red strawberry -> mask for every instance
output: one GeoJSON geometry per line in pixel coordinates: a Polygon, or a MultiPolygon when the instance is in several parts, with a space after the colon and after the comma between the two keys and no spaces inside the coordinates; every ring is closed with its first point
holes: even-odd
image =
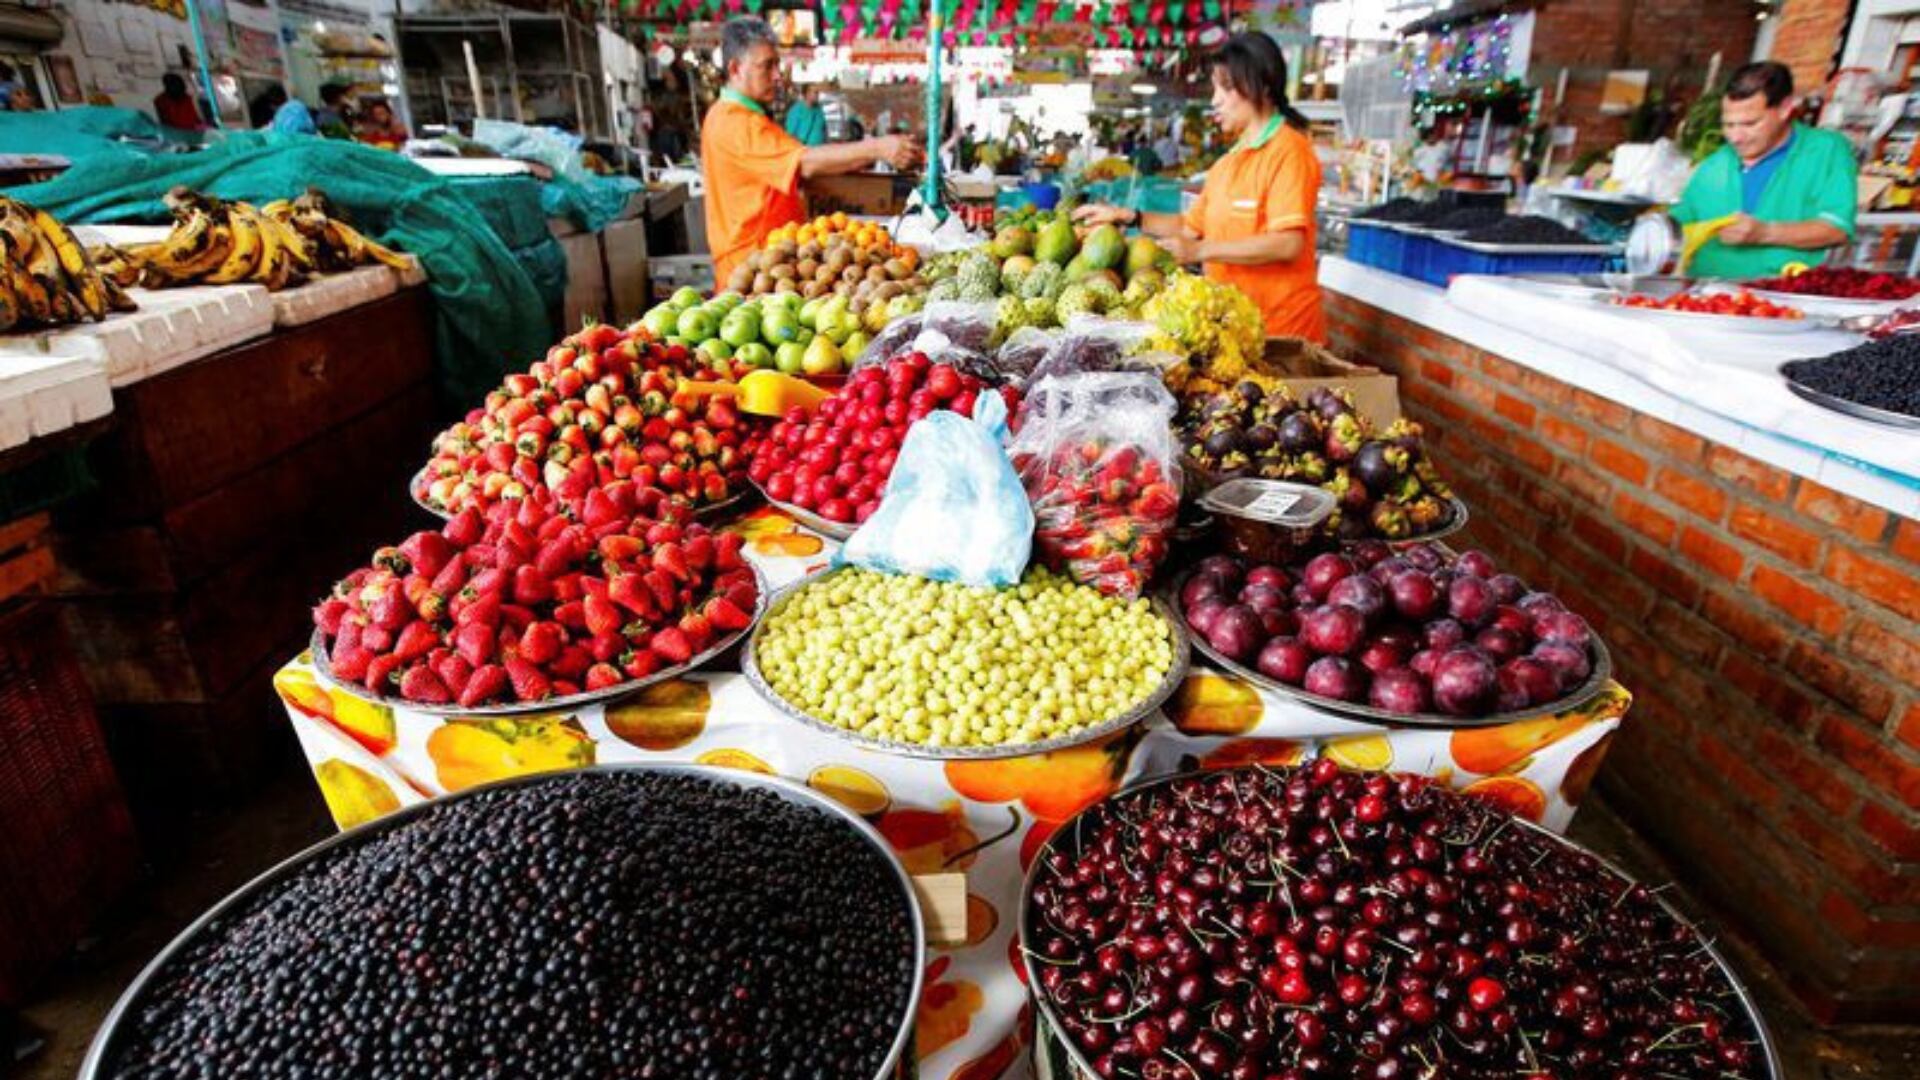
{"type": "Polygon", "coordinates": [[[465,548],[479,542],[484,534],[486,525],[484,518],[476,508],[469,507],[452,518],[442,529],[442,534],[454,547],[465,548]]]}
{"type": "Polygon", "coordinates": [[[503,694],[509,688],[509,675],[507,669],[501,665],[490,663],[477,666],[466,682],[459,696],[458,703],[462,708],[473,708],[482,705],[503,694]]]}
{"type": "Polygon", "coordinates": [[[437,674],[424,665],[416,665],[407,671],[400,681],[400,695],[407,700],[428,704],[447,704],[454,698],[446,685],[437,674]]]}
{"type": "MultiPolygon", "coordinates": [[[[588,596],[583,603],[583,624],[589,635],[596,637],[604,633],[617,633],[621,624],[622,618],[620,611],[609,597],[588,596]]],[[[634,575],[624,575],[630,579],[634,575]]]]}
{"type": "Polygon", "coordinates": [[[641,557],[645,551],[645,544],[641,538],[622,533],[601,537],[598,543],[598,551],[603,562],[626,563],[641,557]]]}
{"type": "Polygon", "coordinates": [[[639,616],[646,618],[655,617],[664,606],[641,574],[628,573],[619,575],[609,580],[608,597],[611,602],[639,616]]]}
{"type": "Polygon", "coordinates": [[[576,571],[563,574],[553,580],[554,601],[561,603],[570,603],[578,601],[584,596],[583,575],[576,571]]]}
{"type": "Polygon", "coordinates": [[[391,583],[368,606],[367,611],[373,625],[389,631],[397,631],[414,617],[414,612],[404,597],[400,583],[391,583]]]}
{"type": "Polygon", "coordinates": [[[706,604],[705,615],[712,626],[725,634],[746,628],[752,624],[750,615],[737,606],[725,596],[717,596],[706,604]]]}
{"type": "Polygon", "coordinates": [[[578,683],[568,679],[556,678],[551,681],[551,694],[556,697],[572,697],[582,692],[578,683]]]}
{"type": "Polygon", "coordinates": [[[503,593],[510,582],[507,572],[498,568],[489,567],[478,570],[466,586],[477,595],[503,593]]]}
{"type": "Polygon", "coordinates": [[[464,606],[456,616],[456,623],[462,627],[475,625],[490,627],[496,626],[500,622],[502,602],[498,593],[484,593],[464,606]]]}
{"type": "Polygon", "coordinates": [[[547,676],[527,660],[517,657],[506,660],[505,668],[516,698],[521,701],[538,701],[552,696],[552,686],[547,676]]]}
{"type": "Polygon", "coordinates": [[[519,657],[534,664],[545,664],[553,660],[560,652],[565,642],[565,633],[558,624],[551,622],[534,622],[528,625],[519,642],[519,657]]]}
{"type": "Polygon", "coordinates": [[[712,566],[716,551],[715,545],[711,536],[703,534],[688,538],[683,546],[687,562],[696,570],[704,570],[712,566]]]}
{"type": "Polygon", "coordinates": [[[313,616],[316,627],[326,636],[333,637],[340,632],[341,625],[352,608],[344,599],[331,598],[315,606],[313,616]]]}
{"type": "Polygon", "coordinates": [[[519,605],[507,604],[502,606],[501,613],[502,634],[517,636],[524,632],[528,625],[535,621],[534,612],[529,608],[519,605]]]}
{"type": "Polygon", "coordinates": [[[553,620],[571,630],[578,630],[586,627],[585,609],[583,602],[569,602],[557,606],[553,612],[553,620]]]}
{"type": "Polygon", "coordinates": [[[1162,484],[1151,484],[1143,489],[1135,500],[1130,511],[1133,516],[1150,521],[1172,518],[1178,511],[1179,497],[1170,486],[1162,484]]]}
{"type": "Polygon", "coordinates": [[[468,574],[467,560],[465,552],[456,552],[448,559],[443,567],[432,578],[431,591],[445,597],[451,597],[466,583],[468,574]]]}
{"type": "Polygon", "coordinates": [[[436,658],[429,657],[429,665],[447,687],[464,687],[475,668],[459,655],[450,653],[436,658]]]}
{"type": "Polygon", "coordinates": [[[745,539],[739,533],[721,532],[715,540],[715,553],[714,564],[715,568],[723,571],[737,568],[743,564],[741,554],[745,539]]]}
{"type": "Polygon", "coordinates": [[[374,657],[370,651],[357,645],[336,646],[328,652],[333,677],[344,682],[357,682],[363,679],[374,657]]]}
{"type": "Polygon", "coordinates": [[[440,532],[423,530],[410,536],[399,545],[399,549],[408,559],[414,572],[432,579],[453,555],[454,547],[440,532]]]}
{"type": "Polygon", "coordinates": [[[664,666],[656,653],[647,648],[636,648],[621,655],[619,659],[620,668],[628,677],[636,679],[645,678],[657,672],[664,666]]]}
{"type": "Polygon", "coordinates": [[[697,650],[704,650],[711,644],[714,634],[714,628],[706,616],[700,612],[688,611],[680,619],[678,626],[687,636],[697,650]]]}
{"type": "Polygon", "coordinates": [[[460,627],[456,632],[454,640],[456,649],[460,656],[476,669],[495,660],[496,634],[493,625],[470,623],[460,627]]]}
{"type": "Polygon", "coordinates": [[[535,537],[541,546],[549,544],[570,530],[580,531],[565,516],[553,516],[542,521],[535,530],[535,537]]]}
{"type": "Polygon", "coordinates": [[[589,650],[597,661],[610,662],[629,648],[629,641],[616,630],[594,635],[589,644],[589,650]]]}
{"type": "Polygon", "coordinates": [[[581,520],[591,528],[611,521],[622,520],[623,516],[615,503],[604,491],[596,489],[588,492],[581,512],[581,520]]]}
{"type": "Polygon", "coordinates": [[[375,657],[368,665],[363,681],[367,688],[382,697],[393,690],[393,674],[405,665],[406,661],[395,654],[387,653],[375,657]]]}
{"type": "Polygon", "coordinates": [[[404,626],[397,636],[393,653],[403,661],[410,661],[425,655],[439,644],[439,637],[425,621],[416,620],[404,626]]]}
{"type": "Polygon", "coordinates": [[[363,628],[362,624],[357,616],[350,615],[342,620],[330,648],[333,652],[359,647],[363,628]]]}
{"type": "Polygon", "coordinates": [[[758,602],[758,588],[755,582],[749,580],[744,582],[735,582],[724,587],[724,595],[734,606],[743,612],[751,612],[758,602]]]}
{"type": "Polygon", "coordinates": [[[679,525],[671,522],[659,522],[650,526],[646,533],[646,542],[650,545],[659,545],[677,542],[683,537],[684,531],[679,525]]]}
{"type": "Polygon", "coordinates": [[[654,550],[652,557],[653,567],[676,580],[684,582],[693,580],[693,575],[686,558],[684,550],[677,544],[669,542],[661,545],[654,550]]]}
{"type": "Polygon", "coordinates": [[[584,678],[584,687],[589,692],[604,689],[625,681],[628,677],[610,663],[594,663],[586,672],[584,678]]]}
{"type": "Polygon", "coordinates": [[[571,644],[564,647],[547,667],[554,676],[575,680],[579,679],[594,662],[594,658],[588,650],[579,645],[571,644]]]}
{"type": "Polygon", "coordinates": [[[575,460],[558,483],[553,486],[554,493],[560,498],[570,501],[578,499],[583,495],[588,494],[595,478],[592,460],[583,456],[575,460]]]}
{"type": "Polygon", "coordinates": [[[679,627],[670,626],[653,635],[648,647],[670,665],[678,665],[687,663],[695,653],[695,647],[685,631],[679,627]]]}
{"type": "Polygon", "coordinates": [[[391,650],[394,640],[393,632],[381,627],[369,625],[363,628],[360,635],[359,644],[377,655],[391,650]]]}
{"type": "Polygon", "coordinates": [[[657,610],[670,611],[677,608],[679,601],[677,590],[669,576],[658,570],[649,570],[639,576],[655,598],[657,610]]]}
{"type": "Polygon", "coordinates": [[[552,587],[548,576],[536,567],[523,565],[515,569],[513,577],[512,599],[515,603],[525,606],[536,605],[552,599],[552,587]]]}

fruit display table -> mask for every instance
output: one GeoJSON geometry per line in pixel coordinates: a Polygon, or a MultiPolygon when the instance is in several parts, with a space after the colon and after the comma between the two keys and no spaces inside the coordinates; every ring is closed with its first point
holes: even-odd
{"type": "Polygon", "coordinates": [[[1705,334],[1633,322],[1593,306],[1520,296],[1512,286],[1488,279],[1457,281],[1450,293],[1330,257],[1321,264],[1333,348],[1398,376],[1406,413],[1429,433],[1431,457],[1474,513],[1463,540],[1577,609],[1609,643],[1620,679],[1636,689],[1635,723],[1623,734],[1604,781],[1624,812],[1694,876],[1701,891],[1760,944],[1818,1015],[1866,1020],[1912,1014],[1920,964],[1897,940],[1916,923],[1885,872],[1914,856],[1910,820],[1920,801],[1920,650],[1920,432],[1870,424],[1792,398],[1773,372],[1788,355],[1823,355],[1856,339],[1826,331],[1705,334]],[[1809,932],[1831,943],[1809,949],[1809,932]]]}
{"type": "MultiPolygon", "coordinates": [[[[369,703],[331,685],[303,654],[273,676],[276,689],[329,808],[343,829],[426,799],[509,776],[597,763],[687,761],[777,774],[806,783],[870,818],[913,874],[965,871],[968,885],[966,941],[931,951],[914,1046],[921,1077],[995,1077],[1026,1056],[1032,1014],[1018,971],[1014,919],[1022,871],[1041,841],[1072,814],[1138,778],[1199,767],[1296,762],[1320,752],[1354,767],[1420,772],[1493,799],[1555,830],[1566,828],[1630,706],[1627,693],[1614,685],[1576,711],[1522,723],[1465,730],[1392,729],[1344,720],[1198,666],[1165,707],[1134,727],[1089,744],[1048,754],[997,760],[925,761],[875,752],[788,719],[723,662],[695,676],[661,683],[609,705],[522,717],[450,719],[369,703]]],[[[728,527],[747,537],[746,552],[774,589],[788,585],[829,562],[837,546],[772,509],[759,509],[728,527]]]]}

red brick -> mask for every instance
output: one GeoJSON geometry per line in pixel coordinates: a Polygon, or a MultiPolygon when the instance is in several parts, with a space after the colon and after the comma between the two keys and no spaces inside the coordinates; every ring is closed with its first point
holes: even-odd
{"type": "Polygon", "coordinates": [[[1674,652],[1700,670],[1712,670],[1725,643],[1710,623],[1670,603],[1655,602],[1646,621],[1649,632],[1666,643],[1674,652]]]}
{"type": "Polygon", "coordinates": [[[1446,363],[1430,359],[1422,359],[1419,363],[1420,374],[1425,378],[1441,386],[1450,387],[1454,385],[1454,372],[1446,363]]]}
{"type": "Polygon", "coordinates": [[[1920,702],[1914,702],[1908,706],[1896,729],[1896,736],[1902,741],[1920,750],[1920,702]]]}
{"type": "Polygon", "coordinates": [[[1712,733],[1702,731],[1695,743],[1701,758],[1731,786],[1751,802],[1763,807],[1771,807],[1777,802],[1780,794],[1778,786],[1754,769],[1742,755],[1712,733]]]}
{"type": "Polygon", "coordinates": [[[1827,714],[1819,727],[1819,744],[1886,793],[1894,796],[1911,808],[1920,809],[1920,766],[1906,760],[1891,748],[1883,744],[1870,732],[1839,715],[1827,714]]]}
{"type": "Polygon", "coordinates": [[[1577,456],[1585,456],[1588,444],[1587,432],[1577,424],[1550,413],[1540,414],[1538,421],[1538,429],[1545,438],[1577,456]]]}
{"type": "MultiPolygon", "coordinates": [[[[1612,526],[1608,519],[1588,512],[1576,510],[1572,515],[1571,528],[1573,535],[1603,556],[1617,563],[1625,560],[1627,552],[1627,541],[1612,526]]],[[[1546,523],[1543,527],[1549,534],[1558,533],[1561,527],[1553,523],[1546,523]]]]}
{"type": "Polygon", "coordinates": [[[1907,949],[1920,947],[1920,920],[1881,920],[1870,917],[1840,891],[1830,889],[1821,900],[1820,912],[1843,937],[1854,944],[1876,948],[1907,949]]]}
{"type": "Polygon", "coordinates": [[[1802,640],[1791,648],[1784,663],[1788,671],[1817,690],[1876,724],[1885,720],[1892,707],[1892,694],[1873,674],[1855,669],[1821,647],[1802,640]]]}
{"type": "Polygon", "coordinates": [[[1862,808],[1860,824],[1865,833],[1889,853],[1906,862],[1920,863],[1920,824],[1911,823],[1899,813],[1870,800],[1862,808]]]}
{"type": "Polygon", "coordinates": [[[1625,431],[1633,414],[1630,410],[1612,401],[1574,387],[1571,396],[1571,406],[1575,413],[1601,426],[1617,431],[1625,431]]]}
{"type": "Polygon", "coordinates": [[[1836,545],[1828,557],[1823,571],[1827,577],[1874,603],[1894,611],[1910,619],[1920,619],[1920,579],[1890,564],[1863,556],[1849,548],[1836,545]]]}
{"type": "Polygon", "coordinates": [[[1710,445],[1707,451],[1707,466],[1713,474],[1740,487],[1775,501],[1785,499],[1790,492],[1793,478],[1790,474],[1720,445],[1710,445]]]}
{"type": "Polygon", "coordinates": [[[1856,625],[1847,642],[1849,650],[1856,656],[1875,668],[1912,686],[1920,687],[1920,643],[1872,621],[1863,619],[1856,625]]]}
{"type": "Polygon", "coordinates": [[[1491,354],[1481,353],[1479,357],[1479,367],[1488,375],[1506,384],[1518,386],[1526,369],[1510,361],[1491,354]]]}
{"type": "Polygon", "coordinates": [[[1495,400],[1495,410],[1499,415],[1524,428],[1530,428],[1535,421],[1536,409],[1532,404],[1520,399],[1504,393],[1498,393],[1495,400]]]}
{"type": "Polygon", "coordinates": [[[1572,461],[1564,460],[1559,463],[1557,478],[1579,496],[1598,506],[1605,507],[1611,490],[1608,481],[1598,474],[1572,461]]]}
{"type": "Polygon", "coordinates": [[[1643,548],[1635,548],[1629,555],[1627,565],[1629,572],[1662,594],[1687,607],[1693,606],[1698,600],[1703,586],[1671,554],[1654,552],[1643,548]]]}
{"type": "Polygon", "coordinates": [[[1461,373],[1452,388],[1457,395],[1474,405],[1483,416],[1493,414],[1496,392],[1492,385],[1479,378],[1461,373]]]}
{"type": "Polygon", "coordinates": [[[1756,661],[1735,649],[1723,653],[1720,673],[1727,683],[1747,695],[1770,713],[1794,729],[1804,729],[1814,712],[1814,706],[1810,697],[1781,677],[1778,669],[1772,664],[1756,661]]]}
{"type": "Polygon", "coordinates": [[[1787,829],[1817,855],[1826,866],[1840,872],[1841,876],[1867,898],[1877,904],[1893,903],[1903,898],[1910,886],[1901,876],[1827,824],[1818,820],[1800,807],[1789,809],[1786,819],[1787,829]]]}
{"type": "Polygon", "coordinates": [[[1810,569],[1817,567],[1821,542],[1818,536],[1788,521],[1783,513],[1779,513],[1745,503],[1734,506],[1728,525],[1729,531],[1746,539],[1796,565],[1810,569]]]}
{"type": "Polygon", "coordinates": [[[1679,550],[1687,558],[1712,573],[1730,581],[1739,581],[1746,561],[1737,548],[1695,527],[1686,526],[1679,537],[1679,550]]]}
{"type": "Polygon", "coordinates": [[[1658,449],[1666,456],[1687,463],[1692,463],[1702,457],[1706,444],[1705,440],[1690,432],[1671,424],[1643,415],[1637,415],[1633,421],[1633,431],[1640,440],[1658,449]]]}
{"type": "Polygon", "coordinates": [[[1710,591],[1705,595],[1702,610],[1707,619],[1745,648],[1767,658],[1777,657],[1785,648],[1787,637],[1774,618],[1750,606],[1742,600],[1718,591],[1710,591]]]}
{"type": "Polygon", "coordinates": [[[1843,816],[1858,800],[1858,796],[1831,763],[1815,758],[1809,749],[1799,741],[1770,728],[1762,727],[1753,732],[1752,740],[1754,747],[1776,774],[1782,776],[1795,788],[1830,815],[1843,816]]]}
{"type": "Polygon", "coordinates": [[[1728,497],[1723,491],[1690,475],[1670,468],[1662,467],[1656,473],[1653,480],[1653,489],[1663,497],[1688,512],[1711,523],[1718,523],[1727,508],[1728,497]]]}
{"type": "Polygon", "coordinates": [[[1677,528],[1673,518],[1623,492],[1616,495],[1612,504],[1612,512],[1623,524],[1651,540],[1658,546],[1665,547],[1671,544],[1677,528]]]}
{"type": "Polygon", "coordinates": [[[1794,508],[1802,514],[1862,540],[1877,541],[1884,534],[1889,517],[1886,511],[1803,478],[1794,501],[1794,508]]]}
{"type": "Polygon", "coordinates": [[[1902,519],[1897,524],[1891,546],[1894,553],[1907,561],[1920,564],[1920,522],[1912,519],[1902,519]]]}
{"type": "Polygon", "coordinates": [[[1571,400],[1572,389],[1566,383],[1529,369],[1522,372],[1520,383],[1523,390],[1539,402],[1556,407],[1565,407],[1571,400]]]}
{"type": "Polygon", "coordinates": [[[1647,460],[1642,456],[1611,440],[1596,438],[1591,445],[1590,455],[1595,464],[1636,486],[1644,485],[1650,472],[1647,460]]]}
{"type": "Polygon", "coordinates": [[[1838,633],[1846,615],[1846,608],[1820,591],[1804,584],[1799,578],[1776,570],[1766,564],[1756,564],[1749,587],[1753,593],[1824,637],[1832,637],[1838,633]]]}

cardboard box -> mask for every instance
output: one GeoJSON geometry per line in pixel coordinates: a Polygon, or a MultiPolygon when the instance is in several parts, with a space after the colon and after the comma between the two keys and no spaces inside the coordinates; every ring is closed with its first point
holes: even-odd
{"type": "Polygon", "coordinates": [[[833,176],[821,176],[807,180],[804,185],[810,213],[816,215],[840,212],[892,217],[902,212],[914,185],[912,175],[863,172],[833,176]]]}
{"type": "Polygon", "coordinates": [[[1323,347],[1298,338],[1270,338],[1266,343],[1261,364],[1270,372],[1282,376],[1295,397],[1304,400],[1315,388],[1344,389],[1351,394],[1357,412],[1378,430],[1386,427],[1400,417],[1396,377],[1371,366],[1342,359],[1323,347]]]}

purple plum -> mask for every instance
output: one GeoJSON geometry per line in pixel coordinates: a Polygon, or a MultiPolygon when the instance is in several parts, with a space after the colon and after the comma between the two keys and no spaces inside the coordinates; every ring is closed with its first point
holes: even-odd
{"type": "Polygon", "coordinates": [[[1592,635],[1587,623],[1579,615],[1565,611],[1546,613],[1535,618],[1533,628],[1535,636],[1541,641],[1565,644],[1584,651],[1590,644],[1592,635]]]}
{"type": "Polygon", "coordinates": [[[1483,579],[1491,579],[1498,571],[1492,559],[1484,551],[1470,550],[1461,554],[1455,561],[1453,565],[1458,572],[1483,579]]]}
{"type": "Polygon", "coordinates": [[[1503,663],[1520,656],[1526,651],[1527,643],[1522,636],[1514,632],[1496,627],[1488,627],[1475,636],[1475,643],[1484,650],[1497,662],[1503,663]]]}
{"type": "Polygon", "coordinates": [[[1351,606],[1371,623],[1379,619],[1387,607],[1387,593],[1383,587],[1369,577],[1356,575],[1337,582],[1329,592],[1327,598],[1329,604],[1351,606]]]}
{"type": "Polygon", "coordinates": [[[1357,656],[1360,665],[1375,674],[1404,665],[1407,654],[1403,649],[1392,643],[1377,638],[1363,644],[1357,656]]]}
{"type": "Polygon", "coordinates": [[[1492,616],[1496,605],[1491,587],[1483,579],[1476,577],[1458,577],[1448,587],[1448,611],[1451,616],[1467,626],[1476,627],[1484,625],[1492,616]]]}
{"type": "Polygon", "coordinates": [[[1402,715],[1411,715],[1426,712],[1430,706],[1426,681],[1415,671],[1406,667],[1396,667],[1376,672],[1369,691],[1368,700],[1372,706],[1402,715]]]}
{"type": "Polygon", "coordinates": [[[1344,656],[1359,647],[1365,634],[1365,619],[1356,609],[1342,605],[1326,605],[1305,614],[1301,621],[1301,639],[1318,654],[1344,656]]]}
{"type": "Polygon", "coordinates": [[[1414,653],[1408,663],[1408,667],[1424,679],[1431,681],[1434,670],[1442,653],[1431,649],[1424,649],[1414,653]]]}
{"type": "Polygon", "coordinates": [[[1440,613],[1442,607],[1440,592],[1429,575],[1418,570],[1411,570],[1394,577],[1389,586],[1395,609],[1402,617],[1422,623],[1440,613]]]}
{"type": "Polygon", "coordinates": [[[1268,585],[1248,584],[1240,591],[1238,599],[1240,603],[1252,608],[1257,612],[1284,610],[1292,606],[1290,598],[1280,589],[1268,585]]]}
{"type": "Polygon", "coordinates": [[[1206,633],[1207,641],[1216,651],[1233,660],[1240,661],[1252,657],[1265,639],[1265,632],[1258,616],[1253,610],[1243,605],[1235,605],[1227,608],[1216,617],[1206,633]]]}
{"type": "Polygon", "coordinates": [[[1311,650],[1296,638],[1284,636],[1271,639],[1260,651],[1255,666],[1260,673],[1279,682],[1295,686],[1301,685],[1314,658],[1311,650]]]}
{"type": "Polygon", "coordinates": [[[1337,553],[1323,553],[1310,559],[1302,571],[1302,581],[1317,602],[1325,600],[1334,585],[1341,580],[1353,575],[1356,571],[1355,563],[1347,556],[1337,553]]]}
{"type": "Polygon", "coordinates": [[[1260,564],[1247,571],[1245,578],[1246,586],[1265,586],[1284,591],[1292,587],[1292,578],[1283,568],[1268,564],[1260,564]]]}
{"type": "Polygon", "coordinates": [[[1493,590],[1499,604],[1513,604],[1528,592],[1526,585],[1519,577],[1509,573],[1499,573],[1488,579],[1488,583],[1493,590]]]}
{"type": "Polygon", "coordinates": [[[1180,600],[1183,608],[1190,609],[1202,600],[1231,596],[1223,578],[1216,574],[1196,574],[1189,577],[1181,588],[1180,600]]]}
{"type": "Polygon", "coordinates": [[[1444,654],[1435,665],[1432,690],[1434,703],[1440,711],[1454,716],[1473,717],[1484,715],[1498,702],[1498,670],[1492,660],[1478,648],[1466,646],[1454,649],[1444,654]]]}
{"type": "Polygon", "coordinates": [[[1420,543],[1404,549],[1401,553],[1414,568],[1429,572],[1440,569],[1445,563],[1445,559],[1438,550],[1430,544],[1420,543]]]}
{"type": "Polygon", "coordinates": [[[1529,657],[1520,657],[1507,661],[1500,669],[1499,676],[1503,697],[1511,689],[1517,690],[1523,702],[1518,708],[1547,704],[1560,697],[1561,687],[1558,672],[1541,660],[1529,657]]]}
{"type": "Polygon", "coordinates": [[[1535,647],[1531,654],[1532,658],[1541,661],[1557,673],[1561,690],[1569,690],[1585,682],[1591,674],[1591,663],[1586,651],[1559,642],[1546,642],[1535,647]]]}
{"type": "Polygon", "coordinates": [[[1436,650],[1443,653],[1465,641],[1468,634],[1462,624],[1452,618],[1444,618],[1426,624],[1421,633],[1422,641],[1426,648],[1436,650]]]}
{"type": "Polygon", "coordinates": [[[1308,693],[1343,701],[1361,701],[1366,694],[1367,680],[1364,670],[1343,657],[1323,656],[1312,663],[1305,672],[1303,687],[1308,693]]]}
{"type": "Polygon", "coordinates": [[[1384,541],[1372,538],[1359,541],[1350,546],[1349,553],[1362,570],[1369,569],[1391,556],[1392,550],[1384,541]]]}
{"type": "Polygon", "coordinates": [[[1214,596],[1185,607],[1186,619],[1189,627],[1198,634],[1206,635],[1218,618],[1230,605],[1223,599],[1214,596]]]}

